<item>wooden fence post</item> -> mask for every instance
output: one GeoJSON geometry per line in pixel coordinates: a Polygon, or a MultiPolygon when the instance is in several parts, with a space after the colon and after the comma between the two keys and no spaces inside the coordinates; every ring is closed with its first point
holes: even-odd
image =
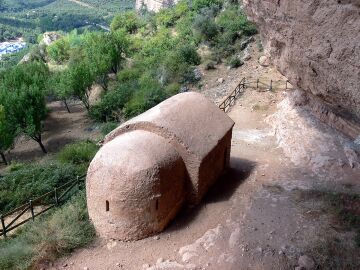
{"type": "Polygon", "coordinates": [[[57,207],[59,203],[58,196],[57,188],[55,187],[54,191],[55,199],[55,203],[57,207]]]}
{"type": "Polygon", "coordinates": [[[3,235],[5,239],[7,237],[6,232],[6,228],[4,218],[2,215],[0,217],[3,231],[3,235]]]}
{"type": "Polygon", "coordinates": [[[33,205],[32,200],[29,200],[29,205],[32,217],[33,222],[34,221],[35,217],[33,205]]]}

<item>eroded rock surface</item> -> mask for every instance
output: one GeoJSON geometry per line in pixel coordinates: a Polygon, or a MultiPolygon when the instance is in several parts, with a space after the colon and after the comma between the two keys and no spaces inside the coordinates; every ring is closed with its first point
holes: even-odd
{"type": "Polygon", "coordinates": [[[346,118],[354,119],[360,117],[360,6],[360,0],[335,1],[323,0],[316,1],[308,0],[301,1],[279,0],[244,0],[243,5],[250,18],[258,25],[264,45],[265,53],[277,67],[290,81],[293,85],[314,95],[332,106],[332,110],[346,118]]]}

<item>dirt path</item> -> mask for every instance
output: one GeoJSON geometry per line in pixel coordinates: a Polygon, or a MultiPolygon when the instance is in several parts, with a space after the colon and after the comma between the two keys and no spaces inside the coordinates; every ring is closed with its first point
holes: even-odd
{"type": "MultiPolygon", "coordinates": [[[[14,149],[7,153],[6,152],[7,157],[13,161],[35,161],[46,160],[51,157],[52,154],[57,152],[67,144],[70,143],[81,140],[90,139],[95,140],[99,139],[101,135],[98,129],[89,118],[86,111],[80,102],[71,102],[70,107],[71,113],[69,114],[61,102],[52,102],[48,104],[49,114],[45,121],[42,135],[44,144],[49,154],[45,156],[36,142],[26,137],[21,137],[16,141],[14,149]]],[[[0,169],[5,167],[3,165],[0,169]]]]}
{"type": "MultiPolygon", "coordinates": [[[[210,191],[201,205],[192,209],[185,209],[165,231],[158,236],[134,242],[108,241],[98,239],[93,245],[58,261],[51,269],[124,269],[128,270],[137,269],[149,270],[162,269],[208,269],[212,270],[267,269],[293,269],[305,261],[309,270],[312,263],[319,265],[319,269],[360,269],[359,260],[359,250],[354,244],[354,232],[350,230],[339,230],[332,222],[331,213],[326,212],[325,203],[325,190],[347,193],[351,191],[360,193],[359,168],[350,168],[343,147],[346,139],[311,117],[304,108],[290,108],[288,95],[282,91],[272,92],[260,92],[248,89],[229,112],[229,116],[235,121],[233,136],[231,158],[231,170],[220,179],[210,191]]],[[[241,69],[231,71],[230,77],[226,77],[226,87],[216,79],[229,73],[222,67],[204,76],[205,87],[203,91],[215,101],[222,98],[223,88],[232,89],[228,86],[237,83],[244,74],[258,74],[263,77],[282,78],[273,69],[259,67],[253,59],[241,69]]]]}
{"type": "Polygon", "coordinates": [[[76,0],[67,0],[69,1],[79,5],[83,7],[94,9],[95,7],[92,6],[86,3],[76,0]]]}

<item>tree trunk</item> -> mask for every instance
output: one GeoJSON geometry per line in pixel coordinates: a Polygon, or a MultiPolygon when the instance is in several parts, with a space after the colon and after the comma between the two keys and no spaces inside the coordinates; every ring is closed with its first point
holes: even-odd
{"type": "Polygon", "coordinates": [[[87,89],[84,95],[81,99],[81,100],[83,103],[87,111],[89,112],[90,110],[89,94],[89,89],[88,91],[87,89]]]}
{"type": "Polygon", "coordinates": [[[68,113],[72,113],[71,112],[68,106],[66,99],[63,100],[63,101],[66,108],[68,112],[68,113]]]}
{"type": "Polygon", "coordinates": [[[47,154],[47,152],[44,145],[43,145],[42,141],[41,134],[32,138],[37,142],[38,142],[39,146],[40,146],[42,151],[43,151],[43,153],[47,154]]]}
{"type": "Polygon", "coordinates": [[[105,75],[101,75],[98,81],[98,82],[106,93],[108,89],[108,78],[106,73],[105,75]]]}
{"type": "Polygon", "coordinates": [[[47,154],[47,152],[41,140],[41,138],[38,142],[43,152],[43,153],[47,154]]]}
{"type": "Polygon", "coordinates": [[[5,165],[8,165],[8,163],[6,159],[5,154],[2,152],[0,152],[0,154],[5,165]]]}

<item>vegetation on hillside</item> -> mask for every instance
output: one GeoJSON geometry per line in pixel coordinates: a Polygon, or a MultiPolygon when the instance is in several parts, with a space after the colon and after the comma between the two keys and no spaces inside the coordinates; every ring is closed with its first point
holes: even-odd
{"type": "Polygon", "coordinates": [[[89,223],[86,205],[85,191],[81,191],[64,205],[61,208],[55,209],[45,216],[38,218],[32,223],[28,223],[12,237],[5,240],[0,240],[0,269],[28,269],[32,267],[36,269],[36,266],[46,265],[49,262],[62,255],[69,253],[75,249],[89,244],[93,240],[95,233],[93,226],[89,223]]]}
{"type": "MultiPolygon", "coordinates": [[[[143,112],[169,97],[200,82],[197,66],[204,63],[213,69],[222,60],[234,67],[240,66],[237,54],[242,50],[241,44],[257,31],[248,21],[237,3],[224,2],[217,0],[183,0],[173,7],[154,14],[142,11],[140,15],[132,12],[117,14],[111,24],[111,32],[93,31],[71,31],[67,33],[61,33],[62,37],[48,47],[35,45],[31,49],[30,59],[27,63],[5,68],[0,72],[0,154],[5,157],[6,150],[13,146],[16,137],[24,135],[36,140],[45,153],[47,148],[42,144],[43,121],[47,115],[46,98],[50,97],[62,101],[70,113],[72,108],[68,104],[69,98],[81,101],[92,119],[100,123],[104,134],[112,130],[121,122],[143,112]],[[89,101],[93,84],[101,85],[103,92],[98,102],[94,104],[89,101]],[[204,57],[198,53],[199,47],[206,45],[212,53],[204,57]],[[58,68],[48,69],[49,63],[58,68]]],[[[88,243],[95,234],[88,220],[83,191],[59,209],[53,210],[0,244],[0,269],[26,269],[39,263],[53,260],[58,256],[88,243]]],[[[67,146],[45,164],[17,165],[9,168],[0,182],[0,212],[4,212],[65,182],[77,175],[84,173],[97,150],[97,146],[92,142],[84,141],[67,146]]],[[[6,13],[15,12],[22,13],[22,1],[16,1],[10,10],[8,0],[4,0],[6,13]]],[[[45,8],[60,1],[33,0],[34,9],[45,8]]],[[[20,16],[17,21],[27,26],[28,20],[20,16]]],[[[82,1],[94,6],[99,2],[94,0],[82,1]]]]}
{"type": "Polygon", "coordinates": [[[81,29],[86,28],[100,24],[108,25],[113,17],[115,12],[130,10],[134,8],[134,1],[124,0],[112,0],[108,1],[96,0],[82,0],[81,2],[89,6],[83,6],[67,0],[3,0],[0,4],[0,41],[12,39],[22,36],[30,43],[36,43],[38,34],[47,31],[70,31],[76,28],[81,29]]]}

